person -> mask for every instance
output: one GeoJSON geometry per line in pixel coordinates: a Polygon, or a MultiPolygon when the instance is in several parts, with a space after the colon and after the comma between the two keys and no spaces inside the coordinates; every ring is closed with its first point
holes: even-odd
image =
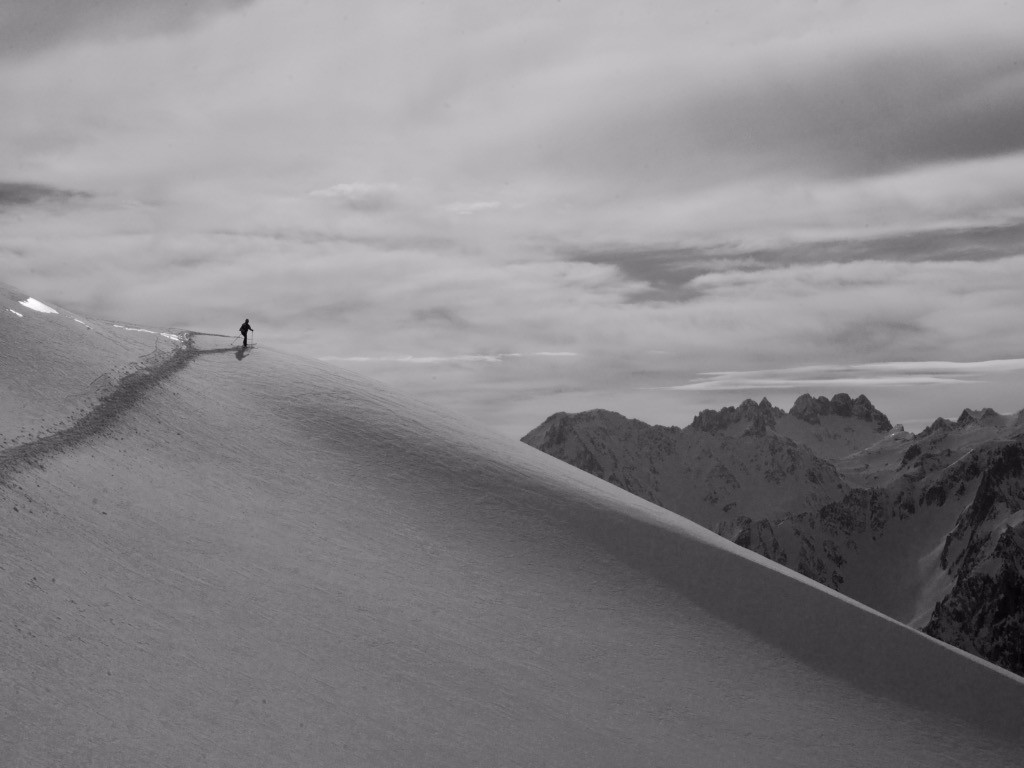
{"type": "Polygon", "coordinates": [[[249,332],[254,330],[249,323],[249,319],[247,317],[239,330],[242,335],[243,339],[243,347],[248,347],[247,338],[249,332]]]}

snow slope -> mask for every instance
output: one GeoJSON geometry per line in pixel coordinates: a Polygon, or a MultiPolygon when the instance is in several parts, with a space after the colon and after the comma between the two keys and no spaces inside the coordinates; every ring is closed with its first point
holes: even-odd
{"type": "Polygon", "coordinates": [[[649,766],[1019,766],[1024,758],[1022,681],[824,589],[681,518],[526,446],[390,391],[381,384],[264,347],[246,353],[199,334],[180,342],[91,320],[78,324],[57,306],[58,314],[0,312],[0,438],[0,764],[14,766],[468,766],[472,765],[649,766]],[[106,366],[109,386],[91,387],[106,366]]]}
{"type": "Polygon", "coordinates": [[[155,351],[172,349],[173,339],[150,330],[128,330],[124,324],[94,323],[61,307],[45,304],[0,282],[0,326],[2,378],[0,385],[0,447],[66,427],[93,407],[101,395],[112,387],[121,376],[146,366],[155,351]]]}

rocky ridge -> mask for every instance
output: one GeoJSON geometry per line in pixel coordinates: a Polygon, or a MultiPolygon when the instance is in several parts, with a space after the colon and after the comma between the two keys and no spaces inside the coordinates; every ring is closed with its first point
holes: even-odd
{"type": "Polygon", "coordinates": [[[863,396],[814,397],[805,393],[787,413],[765,399],[698,414],[687,428],[651,426],[608,411],[553,415],[522,441],[706,526],[729,539],[945,641],[1024,675],[1024,416],[1003,416],[991,409],[965,410],[956,421],[939,419],[917,436],[895,426],[863,396]]]}
{"type": "Polygon", "coordinates": [[[832,465],[801,444],[777,431],[778,424],[788,416],[765,401],[760,404],[748,400],[737,409],[701,413],[688,428],[653,426],[599,409],[577,414],[556,413],[522,439],[526,443],[657,504],[711,527],[740,515],[761,519],[780,516],[791,510],[813,511],[827,502],[840,499],[850,489],[832,465]]]}

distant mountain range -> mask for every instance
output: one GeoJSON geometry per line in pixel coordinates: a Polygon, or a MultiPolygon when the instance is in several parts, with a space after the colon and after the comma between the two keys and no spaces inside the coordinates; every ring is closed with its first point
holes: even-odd
{"type": "Polygon", "coordinates": [[[917,435],[895,426],[863,396],[836,395],[832,398],[801,396],[787,413],[764,400],[700,413],[687,428],[652,426],[602,409],[575,414],[557,413],[521,439],[525,443],[692,520],[737,543],[950,644],[1024,676],[1024,412],[1004,417],[991,409],[965,410],[956,422],[940,418],[917,435]]]}

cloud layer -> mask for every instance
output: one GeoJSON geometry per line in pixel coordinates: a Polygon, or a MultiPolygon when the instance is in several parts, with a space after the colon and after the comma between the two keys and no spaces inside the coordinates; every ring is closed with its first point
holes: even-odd
{"type": "Polygon", "coordinates": [[[11,0],[0,4],[0,57],[31,55],[52,47],[83,39],[119,40],[126,36],[153,35],[182,30],[220,11],[240,8],[252,0],[193,0],[183,3],[170,3],[159,0],[90,0],[86,2],[63,0],[34,0],[25,3],[11,0]]]}
{"type": "MultiPolygon", "coordinates": [[[[149,324],[231,330],[248,315],[264,341],[346,364],[520,434],[557,408],[616,407],[649,420],[682,422],[699,407],[728,404],[757,378],[701,378],[701,371],[784,371],[812,364],[830,366],[828,376],[768,376],[762,380],[855,387],[869,366],[899,361],[1016,359],[1024,312],[1017,287],[1024,276],[1024,138],[1023,10],[1002,2],[716,3],[470,2],[374,4],[272,0],[184,4],[102,2],[67,10],[55,1],[4,8],[9,46],[0,70],[0,266],[7,281],[84,312],[149,324]]],[[[1010,382],[1020,371],[972,371],[970,387],[930,386],[934,416],[971,404],[1019,409],[1010,382]]],[[[911,411],[902,368],[869,381],[875,396],[911,411]]]]}
{"type": "Polygon", "coordinates": [[[696,380],[683,384],[666,387],[672,390],[709,390],[736,391],[782,389],[786,390],[811,389],[862,388],[866,386],[908,386],[955,383],[960,384],[972,383],[991,374],[1016,373],[1024,372],[1024,359],[1015,359],[960,362],[937,361],[890,362],[853,365],[820,365],[771,370],[712,372],[700,375],[696,380]]]}

